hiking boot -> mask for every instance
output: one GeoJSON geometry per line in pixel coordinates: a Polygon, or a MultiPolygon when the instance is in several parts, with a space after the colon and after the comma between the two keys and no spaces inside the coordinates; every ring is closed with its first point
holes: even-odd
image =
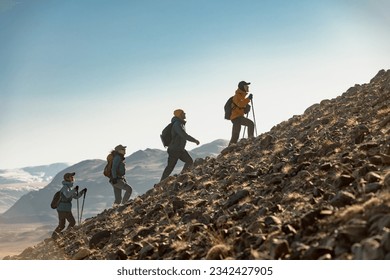
{"type": "Polygon", "coordinates": [[[59,234],[57,232],[53,232],[51,237],[54,241],[55,240],[59,238],[59,234]]]}

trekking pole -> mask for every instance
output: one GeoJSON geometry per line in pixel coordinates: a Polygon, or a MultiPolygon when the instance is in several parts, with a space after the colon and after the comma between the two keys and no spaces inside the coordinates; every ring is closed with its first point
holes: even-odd
{"type": "Polygon", "coordinates": [[[85,189],[83,197],[83,200],[81,210],[80,218],[79,225],[81,223],[83,211],[85,201],[86,193],[86,189],[85,189]]]}
{"type": "MultiPolygon", "coordinates": [[[[243,134],[242,138],[246,138],[245,137],[246,126],[244,126],[243,134]]],[[[247,119],[249,115],[249,111],[246,116],[247,119]]]]}
{"type": "Polygon", "coordinates": [[[257,138],[257,128],[254,109],[253,103],[253,99],[251,99],[252,112],[254,121],[254,125],[256,136],[257,138]]]}
{"type": "Polygon", "coordinates": [[[78,224],[79,226],[79,203],[78,190],[76,191],[77,203],[77,210],[78,224]]]}

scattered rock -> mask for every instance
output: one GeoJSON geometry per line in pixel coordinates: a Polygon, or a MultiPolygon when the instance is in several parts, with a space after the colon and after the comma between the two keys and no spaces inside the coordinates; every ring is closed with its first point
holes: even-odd
{"type": "Polygon", "coordinates": [[[354,259],[359,260],[375,260],[384,259],[384,253],[382,249],[381,250],[380,242],[375,238],[377,237],[372,237],[366,239],[359,243],[355,243],[352,247],[351,251],[354,253],[354,259]]]}
{"type": "Polygon", "coordinates": [[[338,207],[341,207],[352,204],[355,200],[356,199],[354,195],[348,192],[344,191],[339,191],[334,198],[330,201],[331,205],[338,207]]]}
{"type": "Polygon", "coordinates": [[[227,259],[230,255],[230,249],[228,246],[221,244],[220,245],[216,245],[211,248],[207,253],[206,257],[204,258],[207,260],[222,260],[227,259]]]}
{"type": "Polygon", "coordinates": [[[348,175],[343,175],[339,176],[335,183],[336,188],[340,188],[348,185],[354,181],[355,180],[352,176],[348,175]]]}
{"type": "Polygon", "coordinates": [[[231,207],[231,206],[236,204],[241,200],[246,197],[249,196],[249,191],[245,189],[244,190],[240,190],[236,193],[229,197],[228,201],[225,203],[225,207],[227,208],[231,207]]]}
{"type": "Polygon", "coordinates": [[[90,250],[86,248],[81,248],[73,257],[74,260],[82,260],[89,256],[91,254],[91,250],[90,250]]]}
{"type": "Polygon", "coordinates": [[[388,172],[384,178],[383,183],[384,181],[384,185],[386,188],[390,188],[390,172],[388,172]]]}
{"type": "Polygon", "coordinates": [[[93,235],[90,241],[89,242],[89,248],[91,249],[98,248],[100,249],[104,247],[106,243],[108,243],[109,240],[111,236],[111,231],[107,230],[103,230],[105,231],[101,231],[93,235]]]}
{"type": "Polygon", "coordinates": [[[289,253],[289,251],[290,251],[288,242],[285,240],[277,239],[273,239],[271,243],[270,252],[271,257],[274,259],[279,259],[283,257],[289,253]]]}

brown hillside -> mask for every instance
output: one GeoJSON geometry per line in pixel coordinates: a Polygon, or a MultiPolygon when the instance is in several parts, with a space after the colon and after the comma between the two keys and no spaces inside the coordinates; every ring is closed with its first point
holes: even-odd
{"type": "Polygon", "coordinates": [[[157,189],[153,189],[125,205],[115,209],[108,209],[95,217],[87,220],[78,228],[64,234],[55,241],[48,239],[18,255],[5,259],[390,259],[390,71],[381,70],[368,84],[356,85],[337,98],[323,101],[310,107],[301,115],[293,117],[254,139],[241,141],[236,145],[225,148],[217,158],[198,159],[192,172],[170,177],[157,189]]]}

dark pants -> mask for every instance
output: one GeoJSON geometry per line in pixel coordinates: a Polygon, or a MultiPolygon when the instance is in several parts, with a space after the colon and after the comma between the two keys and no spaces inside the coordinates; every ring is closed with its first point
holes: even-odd
{"type": "Polygon", "coordinates": [[[171,174],[175,167],[179,159],[185,163],[181,172],[183,172],[189,169],[190,169],[193,164],[193,160],[189,154],[186,150],[179,151],[173,150],[168,149],[168,163],[162,175],[161,180],[161,181],[168,177],[171,174]]]}
{"type": "Polygon", "coordinates": [[[229,145],[237,142],[238,141],[241,129],[241,126],[247,126],[248,128],[248,137],[250,138],[254,137],[254,122],[249,119],[243,116],[242,116],[232,120],[233,125],[232,132],[231,141],[230,139],[229,145]]]}
{"type": "Polygon", "coordinates": [[[67,220],[69,224],[67,229],[69,229],[75,226],[76,222],[72,213],[73,212],[57,211],[58,213],[59,223],[56,229],[55,230],[56,233],[60,233],[65,227],[66,220],[67,220]]]}

